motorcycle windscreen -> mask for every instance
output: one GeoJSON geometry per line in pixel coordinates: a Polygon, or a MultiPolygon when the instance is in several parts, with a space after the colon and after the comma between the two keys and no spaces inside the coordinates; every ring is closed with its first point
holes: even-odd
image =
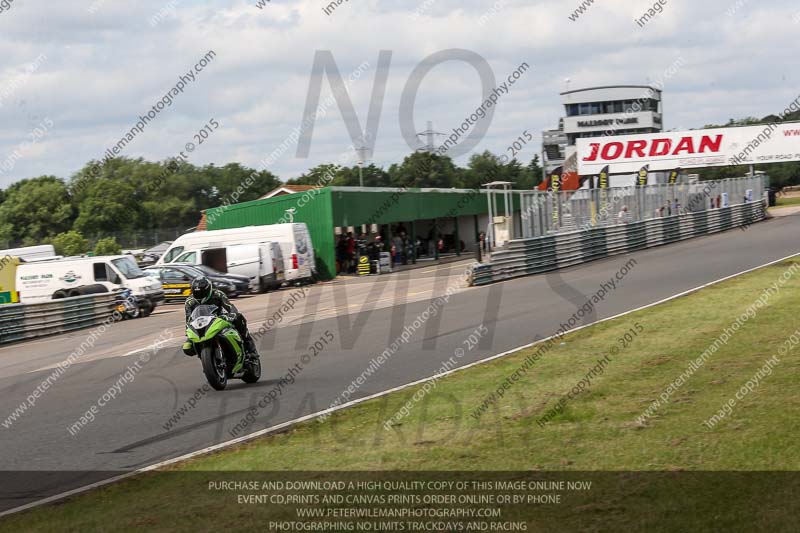
{"type": "Polygon", "coordinates": [[[198,305],[192,312],[189,319],[189,325],[199,333],[215,320],[217,313],[217,307],[212,305],[198,305]]]}
{"type": "Polygon", "coordinates": [[[216,316],[217,312],[217,306],[211,305],[198,305],[192,312],[190,316],[190,322],[200,317],[209,316],[216,316]]]}

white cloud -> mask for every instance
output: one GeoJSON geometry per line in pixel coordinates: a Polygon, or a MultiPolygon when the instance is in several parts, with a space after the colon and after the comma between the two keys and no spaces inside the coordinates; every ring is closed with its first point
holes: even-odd
{"type": "MultiPolygon", "coordinates": [[[[144,0],[134,3],[107,0],[92,14],[87,11],[93,1],[15,2],[13,8],[0,14],[0,94],[39,53],[48,58],[0,107],[0,159],[6,158],[45,115],[56,123],[45,143],[16,162],[13,171],[0,177],[0,185],[45,173],[66,177],[111,146],[209,49],[218,56],[123,153],[156,161],[175,155],[212,116],[222,127],[190,157],[196,164],[238,162],[253,166],[278,146],[301,121],[315,50],[331,50],[344,77],[366,60],[372,67],[349,92],[364,127],[379,50],[394,51],[374,159],[381,164],[398,161],[410,151],[400,133],[398,114],[400,95],[414,66],[430,54],[449,47],[473,50],[486,58],[499,82],[523,61],[533,66],[498,106],[490,131],[478,147],[500,153],[526,128],[535,135],[554,126],[561,113],[558,94],[568,76],[571,88],[600,84],[653,82],[681,55],[687,64],[664,85],[665,127],[694,127],[748,115],[760,116],[780,110],[800,92],[792,46],[798,25],[791,19],[798,10],[792,1],[750,2],[733,15],[726,14],[735,0],[685,3],[670,0],[659,15],[642,28],[633,21],[653,4],[648,1],[599,0],[574,23],[568,19],[580,0],[503,0],[503,7],[486,24],[479,23],[494,1],[463,0],[407,1],[350,0],[326,16],[324,0],[273,1],[260,10],[250,1],[144,0]],[[160,11],[166,15],[155,27],[148,22],[160,11]],[[414,10],[427,5],[416,18],[414,10]]],[[[481,102],[477,73],[465,64],[449,63],[439,66],[423,81],[416,107],[415,123],[421,131],[430,119],[438,131],[449,132],[481,102]]],[[[296,159],[291,149],[271,169],[286,180],[316,164],[333,160],[352,142],[336,106],[316,126],[309,159],[296,159]]],[[[540,150],[535,143],[524,152],[527,160],[540,150]]],[[[330,89],[323,83],[323,99],[330,89]]]]}

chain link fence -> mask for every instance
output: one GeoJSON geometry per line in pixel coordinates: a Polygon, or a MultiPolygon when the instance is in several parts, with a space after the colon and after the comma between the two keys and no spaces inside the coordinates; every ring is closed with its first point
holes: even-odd
{"type": "Polygon", "coordinates": [[[181,235],[187,232],[187,228],[182,227],[178,228],[166,228],[121,232],[107,232],[89,236],[86,236],[93,248],[100,239],[112,237],[118,242],[123,249],[144,249],[152,247],[164,241],[173,241],[181,235]]]}
{"type": "MultiPolygon", "coordinates": [[[[89,249],[93,251],[98,241],[104,238],[113,237],[120,244],[121,248],[127,250],[144,249],[152,247],[164,241],[172,241],[189,230],[185,227],[174,227],[170,228],[164,228],[130,231],[125,231],[103,232],[87,235],[83,235],[89,242],[89,249]]],[[[0,249],[9,249],[32,245],[31,244],[20,241],[0,240],[0,249]]],[[[47,244],[51,243],[52,239],[45,239],[40,243],[32,243],[35,244],[47,244]]]]}

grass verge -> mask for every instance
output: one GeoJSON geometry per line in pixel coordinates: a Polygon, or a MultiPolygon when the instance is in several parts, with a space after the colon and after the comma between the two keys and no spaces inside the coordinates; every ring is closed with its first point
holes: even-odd
{"type": "Polygon", "coordinates": [[[800,195],[796,196],[779,196],[776,200],[776,207],[782,207],[800,205],[800,195]]]}
{"type": "Polygon", "coordinates": [[[797,407],[798,347],[781,354],[777,364],[711,428],[706,424],[784,345],[799,327],[800,270],[785,281],[712,355],[644,419],[640,418],[677,378],[790,268],[800,268],[800,259],[769,266],[667,303],[590,327],[564,337],[477,420],[470,415],[537,347],[444,378],[398,423],[387,430],[383,426],[419,389],[406,390],[338,412],[324,423],[313,421],[297,425],[290,430],[187,462],[165,472],[150,474],[1,520],[2,531],[198,531],[224,520],[228,530],[264,530],[265,520],[281,513],[274,508],[237,505],[235,496],[203,489],[209,479],[227,479],[259,471],[338,472],[450,471],[454,477],[466,471],[536,472],[543,475],[576,473],[605,487],[602,495],[572,495],[569,505],[530,508],[522,512],[545,530],[570,530],[587,527],[594,530],[744,530],[754,525],[781,530],[796,506],[791,491],[800,488],[792,476],[778,489],[772,477],[743,474],[690,474],[705,471],[797,471],[800,467],[797,407]],[[566,400],[563,409],[542,426],[538,422],[607,355],[602,371],[596,373],[586,391],[566,400]],[[687,500],[689,494],[706,496],[687,500]]]}

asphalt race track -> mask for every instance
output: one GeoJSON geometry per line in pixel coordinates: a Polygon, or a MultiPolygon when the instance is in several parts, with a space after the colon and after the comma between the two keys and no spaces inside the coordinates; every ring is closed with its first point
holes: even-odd
{"type": "MultiPolygon", "coordinates": [[[[261,382],[252,386],[233,380],[225,392],[209,392],[168,432],[162,426],[205,382],[198,360],[185,357],[177,346],[182,331],[181,312],[161,312],[149,318],[119,323],[97,341],[96,353],[103,354],[74,364],[30,409],[8,427],[0,426],[0,470],[29,473],[2,476],[0,510],[6,510],[132,469],[136,469],[232,439],[229,432],[257,400],[308,351],[304,348],[330,331],[335,339],[319,356],[311,360],[281,397],[277,409],[265,408],[248,433],[327,408],[379,353],[429,306],[428,298],[402,304],[402,295],[414,289],[417,282],[412,278],[407,289],[401,283],[390,306],[278,328],[259,340],[264,369],[261,382]],[[141,355],[134,350],[152,344],[166,327],[174,339],[156,352],[119,394],[98,411],[97,418],[73,435],[66,429],[91,407],[141,355]]],[[[440,315],[427,321],[396,354],[359,388],[354,399],[432,375],[474,329],[484,322],[491,332],[487,342],[463,356],[463,365],[549,336],[632,257],[636,264],[587,321],[592,321],[624,312],[800,251],[800,214],[768,220],[750,227],[600,261],[552,273],[454,293],[440,315]]],[[[86,336],[87,331],[0,348],[0,423],[51,373],[43,368],[65,359],[86,336]]],[[[432,280],[441,293],[447,278],[432,280]]]]}

